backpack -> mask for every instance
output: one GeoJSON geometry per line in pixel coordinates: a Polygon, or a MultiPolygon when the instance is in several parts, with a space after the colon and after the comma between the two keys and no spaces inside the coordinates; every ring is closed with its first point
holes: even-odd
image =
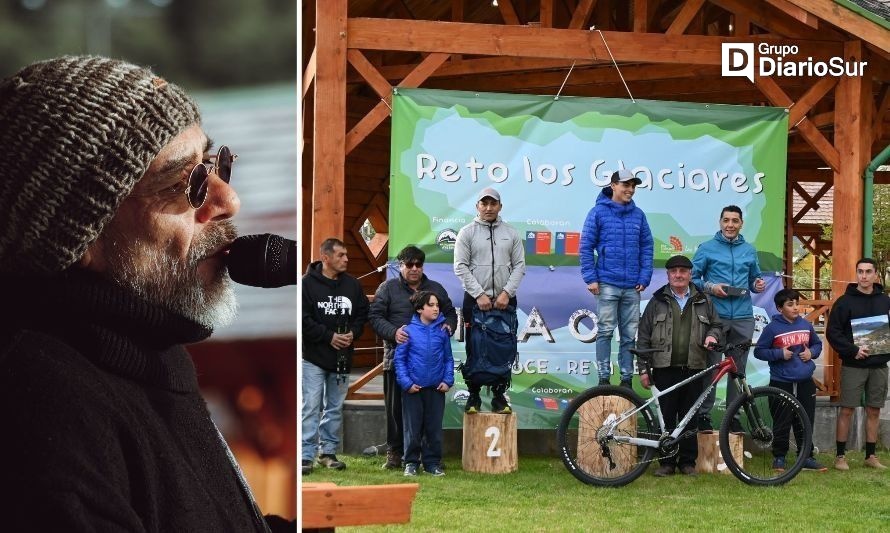
{"type": "Polygon", "coordinates": [[[478,385],[492,385],[509,384],[511,380],[511,370],[518,356],[517,339],[518,321],[514,307],[510,306],[503,310],[493,309],[484,312],[474,305],[472,316],[472,332],[469,336],[467,361],[458,366],[465,381],[478,385]]]}

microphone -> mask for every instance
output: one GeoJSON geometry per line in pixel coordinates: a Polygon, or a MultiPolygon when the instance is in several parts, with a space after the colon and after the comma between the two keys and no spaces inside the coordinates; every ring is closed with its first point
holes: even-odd
{"type": "Polygon", "coordinates": [[[298,271],[296,242],[277,235],[267,233],[263,234],[241,236],[233,241],[226,256],[227,267],[232,280],[240,284],[265,288],[271,288],[297,284],[297,275],[298,271]]]}

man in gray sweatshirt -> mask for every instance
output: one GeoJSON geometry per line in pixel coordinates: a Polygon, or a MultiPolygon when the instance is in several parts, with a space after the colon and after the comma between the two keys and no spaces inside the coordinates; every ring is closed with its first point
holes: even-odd
{"type": "MultiPolygon", "coordinates": [[[[499,215],[503,205],[498,191],[490,187],[482,190],[477,199],[476,206],[478,214],[471,223],[461,228],[457,237],[454,250],[454,271],[460,280],[465,293],[462,308],[462,313],[466,330],[465,343],[468,363],[473,357],[470,339],[472,334],[473,310],[476,306],[480,311],[501,310],[512,310],[514,324],[517,304],[516,293],[525,271],[525,262],[523,242],[515,228],[505,223],[499,215]]],[[[493,394],[491,411],[506,414],[512,411],[504,395],[509,385],[509,378],[493,383],[470,379],[465,376],[470,395],[465,408],[466,413],[477,413],[481,407],[480,390],[483,385],[489,385],[493,394]]]]}

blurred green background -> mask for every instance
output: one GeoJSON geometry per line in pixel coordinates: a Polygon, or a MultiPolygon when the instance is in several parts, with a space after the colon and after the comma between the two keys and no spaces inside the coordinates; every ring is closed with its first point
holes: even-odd
{"type": "Polygon", "coordinates": [[[68,54],[96,54],[125,59],[134,63],[150,66],[158,73],[189,89],[203,89],[262,84],[279,81],[294,82],[296,75],[296,1],[287,0],[0,0],[0,77],[8,76],[33,61],[68,54]]]}

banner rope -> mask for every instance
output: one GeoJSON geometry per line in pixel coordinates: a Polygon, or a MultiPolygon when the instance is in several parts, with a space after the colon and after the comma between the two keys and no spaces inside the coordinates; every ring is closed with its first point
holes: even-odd
{"type": "Polygon", "coordinates": [[[614,66],[618,72],[620,78],[632,102],[635,103],[635,101],[619,67],[607,43],[601,30],[596,29],[596,26],[591,26],[589,31],[594,31],[598,32],[601,38],[612,61],[614,66]]]}
{"type": "Polygon", "coordinates": [[[558,100],[561,93],[574,68],[576,63],[574,60],[563,82],[554,98],[554,100],[558,100]]]}

